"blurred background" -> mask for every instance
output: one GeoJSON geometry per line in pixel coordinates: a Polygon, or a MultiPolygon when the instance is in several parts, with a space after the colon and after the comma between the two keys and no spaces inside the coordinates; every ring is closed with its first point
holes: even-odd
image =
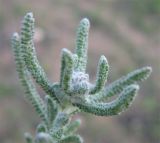
{"type": "MultiPolygon", "coordinates": [[[[91,23],[89,42],[89,52],[88,67],[87,71],[90,75],[90,81],[94,83],[97,65],[100,55],[104,54],[108,59],[110,66],[110,70],[108,84],[125,74],[133,70],[147,65],[152,66],[153,72],[150,78],[145,82],[141,84],[141,88],[138,96],[131,107],[124,113],[119,116],[109,117],[97,117],[93,115],[83,114],[78,114],[75,118],[81,117],[82,121],[82,125],[78,132],[84,137],[85,143],[160,143],[160,56],[160,0],[73,0],[40,0],[36,1],[30,0],[0,0],[0,143],[24,143],[23,135],[26,131],[34,134],[35,128],[39,121],[39,117],[35,113],[31,105],[24,98],[24,92],[19,82],[15,67],[14,59],[12,51],[10,47],[10,39],[13,32],[20,32],[21,21],[26,12],[32,11],[36,19],[36,27],[35,44],[39,60],[47,73],[48,77],[54,82],[59,80],[60,62],[60,50],[65,47],[73,51],[75,44],[76,29],[81,19],[85,17],[89,18],[91,23]]],[[[42,96],[45,94],[39,89],[42,96]]]]}

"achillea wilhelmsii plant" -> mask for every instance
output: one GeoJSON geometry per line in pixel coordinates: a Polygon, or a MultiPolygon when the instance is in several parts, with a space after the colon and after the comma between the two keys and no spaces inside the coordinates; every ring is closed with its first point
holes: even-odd
{"type": "Polygon", "coordinates": [[[82,143],[83,141],[80,135],[76,134],[76,130],[80,125],[80,120],[71,121],[72,116],[77,113],[81,112],[85,112],[97,115],[98,116],[110,116],[117,115],[126,110],[131,104],[137,94],[139,87],[138,82],[146,80],[150,75],[152,70],[151,67],[145,67],[136,70],[124,76],[105,87],[108,75],[109,67],[107,59],[102,55],[100,58],[97,70],[97,74],[95,83],[93,84],[89,82],[89,76],[86,72],[87,60],[88,36],[90,25],[89,20],[85,18],[81,20],[77,32],[76,43],[75,48],[75,52],[73,53],[66,49],[62,49],[61,56],[61,69],[60,78],[59,82],[55,83],[50,82],[45,73],[43,69],[40,65],[36,55],[33,41],[34,33],[34,23],[35,21],[32,13],[27,13],[23,20],[20,34],[14,32],[12,39],[12,47],[15,55],[15,59],[18,73],[22,84],[25,89],[26,97],[31,103],[42,120],[40,124],[37,126],[36,133],[35,137],[28,133],[25,134],[26,142],[29,143],[82,143]],[[46,94],[45,101],[43,101],[36,89],[33,80],[34,79],[38,85],[39,84],[46,94]],[[107,102],[108,98],[113,96],[118,96],[116,99],[110,102],[107,102]]]}

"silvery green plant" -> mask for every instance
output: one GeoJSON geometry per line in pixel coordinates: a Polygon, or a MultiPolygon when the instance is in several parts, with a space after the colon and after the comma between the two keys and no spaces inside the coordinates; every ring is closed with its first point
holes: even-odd
{"type": "Polygon", "coordinates": [[[25,133],[25,138],[27,143],[82,143],[83,141],[80,135],[76,134],[77,129],[80,125],[80,119],[71,121],[72,116],[77,113],[81,112],[85,112],[93,114],[99,116],[110,116],[117,115],[126,110],[131,104],[137,94],[139,87],[138,82],[146,80],[149,77],[152,70],[151,67],[145,67],[136,70],[124,76],[105,87],[108,75],[109,67],[108,62],[104,55],[101,56],[99,62],[97,70],[96,80],[94,84],[89,82],[89,76],[86,72],[87,60],[88,36],[90,25],[89,20],[85,18],[81,20],[77,32],[75,50],[74,54],[67,49],[62,49],[61,56],[61,66],[60,81],[56,83],[52,83],[47,77],[43,69],[40,65],[36,55],[33,41],[34,35],[34,23],[35,21],[32,13],[27,13],[23,20],[20,34],[14,32],[12,39],[12,46],[15,56],[15,58],[18,74],[26,93],[26,97],[31,103],[42,120],[40,124],[38,125],[36,130],[35,137],[28,133],[25,133]],[[37,91],[35,86],[34,81],[43,89],[46,94],[44,101],[37,91]],[[106,101],[113,96],[117,96],[117,98],[110,102],[106,101]]]}

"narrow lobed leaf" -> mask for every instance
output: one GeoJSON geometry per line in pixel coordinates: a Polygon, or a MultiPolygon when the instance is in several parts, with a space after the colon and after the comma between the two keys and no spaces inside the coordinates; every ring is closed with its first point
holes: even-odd
{"type": "Polygon", "coordinates": [[[78,65],[78,55],[77,54],[73,54],[74,67],[74,70],[78,65]]]}
{"type": "Polygon", "coordinates": [[[46,112],[47,116],[46,114],[48,122],[48,126],[51,127],[55,119],[58,112],[58,108],[56,103],[48,94],[45,98],[46,102],[46,108],[47,106],[46,112]]]}
{"type": "Polygon", "coordinates": [[[98,67],[97,75],[96,77],[96,81],[95,85],[91,88],[90,93],[91,94],[95,94],[101,91],[103,88],[107,80],[109,68],[108,62],[106,58],[104,57],[106,56],[101,56],[98,67]]]}
{"type": "Polygon", "coordinates": [[[33,39],[34,33],[34,24],[35,18],[34,20],[33,15],[30,11],[30,13],[27,13],[24,17],[23,22],[22,20],[21,34],[21,38],[22,44],[26,44],[33,39]]]}
{"type": "Polygon", "coordinates": [[[73,103],[74,106],[76,106],[82,110],[80,111],[82,111],[94,114],[100,116],[111,116],[119,114],[127,109],[132,102],[137,93],[139,89],[139,86],[137,85],[129,85],[131,86],[127,86],[116,100],[113,101],[108,103],[97,103],[93,101],[89,102],[87,100],[84,104],[84,102],[80,102],[75,100],[73,103]]]}
{"type": "Polygon", "coordinates": [[[38,114],[45,122],[46,120],[44,110],[45,110],[45,106],[43,102],[43,101],[40,96],[37,92],[33,82],[30,74],[26,68],[25,64],[22,57],[23,55],[21,51],[20,44],[20,39],[18,33],[14,33],[12,37],[12,48],[14,52],[15,56],[16,65],[19,76],[20,79],[22,84],[25,89],[27,99],[30,101],[38,114]]]}
{"type": "Polygon", "coordinates": [[[53,124],[53,128],[56,129],[62,128],[64,126],[68,123],[69,119],[69,118],[68,114],[61,112],[59,113],[57,114],[59,115],[57,115],[55,120],[53,124]]]}
{"type": "Polygon", "coordinates": [[[78,135],[71,135],[73,136],[68,136],[57,142],[60,143],[83,143],[83,139],[78,135]]]}
{"type": "Polygon", "coordinates": [[[135,83],[146,80],[150,75],[152,71],[152,68],[150,67],[144,67],[140,69],[138,69],[126,75],[115,81],[109,85],[101,92],[96,95],[97,96],[91,97],[91,98],[96,101],[102,101],[108,98],[109,97],[111,97],[118,94],[123,91],[123,89],[129,85],[133,84],[137,84],[135,83]]]}
{"type": "MultiPolygon", "coordinates": [[[[27,68],[32,75],[33,77],[36,81],[44,90],[47,94],[52,95],[53,95],[51,87],[51,84],[46,75],[46,74],[43,69],[40,65],[36,55],[36,53],[33,42],[34,32],[34,21],[33,14],[31,13],[27,13],[24,18],[22,23],[21,34],[21,47],[23,56],[23,60],[24,60],[27,67],[27,68]]],[[[56,97],[55,98],[56,100],[56,97]]]]}
{"type": "Polygon", "coordinates": [[[76,44],[76,51],[75,49],[77,56],[78,54],[78,63],[76,68],[75,69],[80,71],[85,72],[87,63],[87,58],[88,42],[88,36],[90,25],[90,23],[88,19],[86,18],[85,18],[81,20],[77,31],[76,44]]]}
{"type": "Polygon", "coordinates": [[[64,130],[64,134],[65,136],[74,134],[77,130],[81,123],[81,120],[79,119],[74,121],[73,121],[66,126],[65,126],[64,130]]]}
{"type": "Polygon", "coordinates": [[[61,85],[64,90],[67,91],[71,88],[70,87],[72,75],[74,65],[72,53],[68,50],[67,49],[63,49],[62,52],[62,64],[61,71],[62,69],[61,74],[62,72],[61,77],[61,85]]]}
{"type": "Polygon", "coordinates": [[[64,126],[69,122],[69,118],[68,114],[61,112],[56,116],[56,119],[55,119],[53,124],[50,130],[50,134],[53,135],[51,136],[57,139],[60,139],[62,137],[63,131],[64,126]]]}

